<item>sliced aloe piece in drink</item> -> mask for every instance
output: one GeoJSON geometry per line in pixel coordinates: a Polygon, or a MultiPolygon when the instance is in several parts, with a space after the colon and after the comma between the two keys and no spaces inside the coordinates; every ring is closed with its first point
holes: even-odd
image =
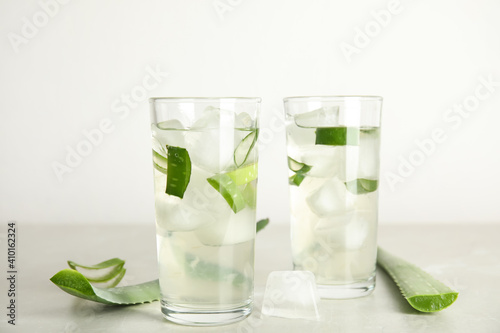
{"type": "Polygon", "coordinates": [[[338,146],[353,145],[355,146],[359,145],[359,141],[360,129],[353,127],[327,127],[323,128],[316,128],[316,138],[315,145],[327,145],[338,146]]]}
{"type": "Polygon", "coordinates": [[[207,179],[208,183],[218,191],[223,197],[232,209],[234,213],[238,213],[240,211],[245,208],[246,205],[244,197],[235,181],[227,174],[218,174],[207,179]]]}
{"type": "Polygon", "coordinates": [[[185,148],[169,146],[167,144],[167,177],[166,192],[167,194],[176,196],[182,199],[190,180],[191,172],[191,161],[188,153],[185,148]]]}
{"type": "Polygon", "coordinates": [[[299,162],[292,158],[288,156],[288,166],[291,171],[296,172],[302,169],[305,165],[304,163],[299,162]]]}
{"type": "Polygon", "coordinates": [[[289,184],[292,185],[300,186],[300,185],[305,178],[305,175],[300,173],[298,173],[289,177],[289,184]]]}
{"type": "Polygon", "coordinates": [[[348,191],[354,194],[363,194],[373,192],[377,190],[378,186],[378,180],[373,180],[361,178],[355,180],[347,182],[345,184],[348,191]]]}
{"type": "Polygon", "coordinates": [[[256,143],[258,138],[259,131],[260,130],[256,129],[243,138],[236,148],[234,152],[234,162],[237,167],[242,166],[247,160],[256,143]]]}
{"type": "Polygon", "coordinates": [[[255,209],[256,207],[256,190],[255,186],[251,183],[247,183],[242,191],[243,196],[246,203],[250,208],[255,209]]]}
{"type": "Polygon", "coordinates": [[[144,303],[158,300],[160,296],[160,292],[158,280],[147,282],[142,284],[105,289],[93,286],[80,272],[70,269],[64,269],[54,275],[50,280],[57,286],[64,291],[72,295],[85,299],[101,303],[113,305],[127,305],[144,303]]]}
{"type": "Polygon", "coordinates": [[[388,273],[398,286],[402,294],[413,308],[422,312],[435,312],[443,310],[452,304],[458,298],[458,293],[439,281],[435,279],[429,274],[416,266],[400,258],[395,256],[378,247],[377,263],[388,273]]]}
{"type": "Polygon", "coordinates": [[[229,172],[227,174],[234,182],[237,185],[241,185],[249,183],[254,180],[257,179],[258,173],[258,163],[254,163],[247,166],[245,166],[229,172]]]}
{"type": "Polygon", "coordinates": [[[299,162],[290,157],[288,157],[288,166],[291,171],[295,172],[295,174],[289,177],[289,184],[292,185],[300,186],[305,177],[305,175],[311,168],[312,167],[308,165],[301,162],[299,162]]]}
{"type": "Polygon", "coordinates": [[[88,281],[93,282],[100,283],[103,287],[110,288],[116,286],[121,280],[125,273],[126,269],[123,267],[126,262],[118,258],[114,258],[95,265],[88,266],[79,264],[73,261],[67,261],[68,265],[73,269],[78,271],[87,278],[88,281]]]}
{"type": "Polygon", "coordinates": [[[153,150],[153,162],[154,168],[164,174],[167,174],[168,162],[167,158],[153,150]]]}

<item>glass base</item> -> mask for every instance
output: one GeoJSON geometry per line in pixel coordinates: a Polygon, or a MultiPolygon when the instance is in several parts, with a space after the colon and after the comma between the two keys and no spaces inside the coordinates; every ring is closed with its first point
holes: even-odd
{"type": "Polygon", "coordinates": [[[178,324],[196,326],[212,326],[228,324],[242,320],[251,314],[252,310],[252,302],[237,308],[233,308],[224,310],[202,310],[177,306],[165,301],[161,301],[161,308],[164,318],[170,321],[178,324]]]}
{"type": "Polygon", "coordinates": [[[318,284],[317,287],[320,298],[325,299],[346,299],[362,297],[370,295],[373,291],[375,287],[376,282],[375,273],[367,280],[350,284],[334,285],[324,285],[318,284]]]}

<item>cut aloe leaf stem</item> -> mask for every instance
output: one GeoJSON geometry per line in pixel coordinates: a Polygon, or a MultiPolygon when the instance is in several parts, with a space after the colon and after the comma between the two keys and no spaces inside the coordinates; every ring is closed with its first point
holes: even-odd
{"type": "Polygon", "coordinates": [[[71,269],[64,269],[53,276],[50,280],[64,291],[72,295],[85,299],[105,304],[124,305],[136,304],[154,301],[159,299],[160,292],[158,280],[152,281],[137,285],[105,289],[92,286],[88,280],[79,272],[71,269]]]}
{"type": "Polygon", "coordinates": [[[79,271],[88,281],[93,282],[101,286],[109,288],[114,287],[120,282],[124,275],[126,271],[124,267],[125,261],[118,258],[114,258],[97,264],[89,266],[79,264],[73,261],[67,261],[68,265],[73,269],[79,271]]]}
{"type": "Polygon", "coordinates": [[[388,273],[398,286],[402,294],[413,308],[422,312],[434,312],[443,310],[452,304],[458,298],[458,293],[439,281],[435,279],[429,274],[416,266],[400,258],[395,256],[378,247],[377,263],[388,273]]]}
{"type": "Polygon", "coordinates": [[[240,186],[248,184],[256,179],[258,174],[258,163],[253,163],[255,164],[248,165],[224,174],[217,174],[207,179],[208,183],[220,193],[232,209],[234,213],[237,213],[245,208],[248,198],[248,193],[243,192],[246,189],[241,189],[240,186]]]}

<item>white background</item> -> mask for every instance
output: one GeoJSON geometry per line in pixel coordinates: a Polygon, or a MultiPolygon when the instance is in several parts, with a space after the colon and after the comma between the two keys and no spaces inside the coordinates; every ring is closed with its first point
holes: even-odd
{"type": "Polygon", "coordinates": [[[499,223],[500,159],[500,114],[500,2],[496,0],[396,1],[243,0],[69,1],[42,0],[38,1],[0,0],[0,7],[0,159],[0,220],[15,220],[21,223],[153,223],[153,189],[150,145],[148,96],[259,96],[263,98],[262,125],[267,134],[262,137],[259,182],[259,217],[270,217],[273,223],[288,223],[287,177],[282,97],[296,95],[371,94],[384,96],[383,119],[380,218],[382,223],[444,222],[499,223]],[[69,150],[84,145],[85,133],[97,128],[107,118],[111,128],[70,171],[58,178],[53,167],[55,162],[64,164],[69,150]],[[415,142],[429,140],[437,128],[447,137],[424,155],[415,142]],[[156,81],[150,79],[146,96],[142,87],[151,70],[161,71],[156,81]],[[460,116],[447,110],[465,103],[470,110],[460,116]],[[401,164],[411,159],[419,165],[409,168],[401,164]],[[136,93],[129,106],[121,99],[136,93]],[[397,183],[387,180],[400,172],[397,183]],[[496,82],[487,88],[481,79],[496,82]],[[348,44],[356,52],[347,55],[348,44]]]}

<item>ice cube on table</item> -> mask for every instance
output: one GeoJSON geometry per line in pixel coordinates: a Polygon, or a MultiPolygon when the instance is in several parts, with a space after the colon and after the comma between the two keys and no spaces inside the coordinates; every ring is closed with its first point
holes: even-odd
{"type": "Polygon", "coordinates": [[[233,112],[231,111],[209,107],[204,112],[200,118],[194,123],[190,130],[186,139],[189,154],[192,162],[201,168],[213,173],[219,173],[232,165],[235,144],[234,131],[235,116],[233,112]]]}
{"type": "Polygon", "coordinates": [[[308,271],[274,271],[269,274],[267,281],[262,308],[262,315],[299,319],[319,320],[318,304],[320,300],[316,285],[314,274],[308,271]]]}
{"type": "Polygon", "coordinates": [[[339,126],[339,106],[330,106],[329,107],[325,107],[301,114],[295,115],[294,119],[297,126],[302,127],[312,128],[325,127],[332,127],[339,126]]]}
{"type": "Polygon", "coordinates": [[[156,124],[152,124],[153,148],[159,153],[163,155],[166,150],[166,145],[186,148],[185,137],[185,129],[183,125],[180,121],[176,119],[166,121],[156,124]],[[156,149],[159,145],[160,150],[156,149]]]}
{"type": "Polygon", "coordinates": [[[355,200],[354,195],[347,191],[345,184],[337,178],[333,178],[325,181],[324,184],[307,196],[306,200],[311,210],[317,215],[321,217],[346,213],[353,209],[355,200]]]}
{"type": "Polygon", "coordinates": [[[379,179],[379,161],[380,149],[378,129],[373,129],[368,131],[361,130],[360,134],[359,151],[359,157],[358,178],[373,179],[379,179]]]}

